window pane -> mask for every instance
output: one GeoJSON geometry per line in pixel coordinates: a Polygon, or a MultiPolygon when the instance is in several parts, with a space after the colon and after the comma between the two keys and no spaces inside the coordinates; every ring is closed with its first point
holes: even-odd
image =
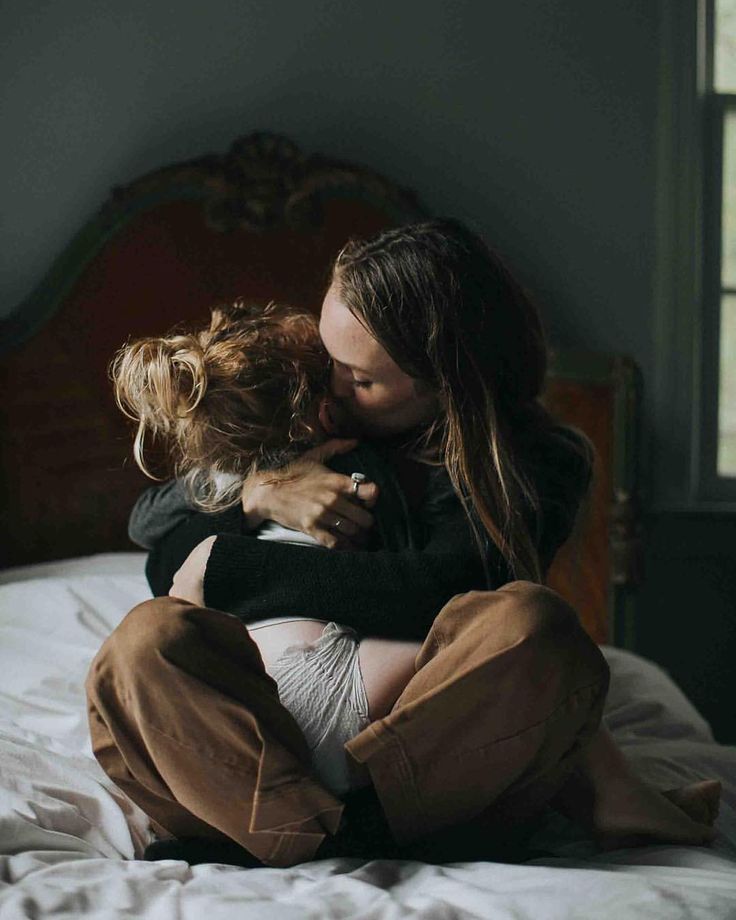
{"type": "Polygon", "coordinates": [[[725,93],[736,92],[736,0],[715,0],[716,13],[715,26],[715,41],[714,82],[716,91],[725,93]]]}
{"type": "Polygon", "coordinates": [[[736,288],[736,110],[726,110],[724,117],[723,182],[722,195],[722,257],[721,286],[727,288],[736,288]]]}
{"type": "Polygon", "coordinates": [[[720,476],[736,476],[736,295],[724,295],[721,302],[720,353],[719,420],[719,436],[717,470],[720,476]]]}

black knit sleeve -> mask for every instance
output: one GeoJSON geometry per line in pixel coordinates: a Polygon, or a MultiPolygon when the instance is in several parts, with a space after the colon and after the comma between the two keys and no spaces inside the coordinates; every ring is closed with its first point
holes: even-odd
{"type": "Polygon", "coordinates": [[[148,556],[146,566],[146,575],[153,595],[158,597],[167,595],[173,582],[174,575],[194,548],[209,536],[223,534],[242,534],[246,532],[245,518],[239,505],[219,513],[206,513],[195,510],[177,525],[170,529],[156,542],[148,556]]]}
{"type": "Polygon", "coordinates": [[[213,547],[206,570],[204,585],[205,601],[208,606],[236,614],[245,622],[271,616],[294,615],[334,621],[350,626],[363,636],[423,640],[442,606],[455,594],[487,586],[481,557],[458,505],[456,518],[444,521],[442,530],[433,534],[421,550],[387,552],[382,550],[342,552],[324,548],[287,545],[229,534],[220,535],[213,547]]]}
{"type": "MultiPolygon", "coordinates": [[[[168,592],[174,574],[192,549],[207,536],[218,534],[205,571],[204,592],[206,605],[234,614],[247,623],[270,616],[291,615],[338,621],[365,635],[401,639],[423,640],[441,608],[455,595],[474,589],[494,589],[510,581],[511,575],[498,549],[486,538],[482,553],[470,523],[442,470],[435,477],[435,490],[420,514],[422,537],[416,548],[390,551],[384,550],[347,552],[263,541],[245,533],[240,508],[221,515],[197,514],[178,527],[151,553],[147,573],[155,594],[168,592]]],[[[531,472],[538,481],[542,512],[534,527],[544,570],[569,533],[591,470],[564,442],[559,449],[547,444],[538,452],[531,472]]]]}

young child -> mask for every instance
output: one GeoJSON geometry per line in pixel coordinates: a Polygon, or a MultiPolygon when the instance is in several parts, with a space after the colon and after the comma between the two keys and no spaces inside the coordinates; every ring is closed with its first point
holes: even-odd
{"type": "Polygon", "coordinates": [[[325,399],[329,360],[319,338],[317,319],[307,312],[272,303],[264,308],[237,303],[212,309],[210,327],[133,341],[118,352],[111,367],[116,399],[122,411],[138,423],[133,450],[137,465],[152,477],[147,451],[149,439],[162,441],[177,477],[183,480],[193,504],[207,511],[223,510],[240,501],[239,486],[252,469],[277,469],[325,436],[318,417],[325,399]]]}
{"type": "MultiPolygon", "coordinates": [[[[251,471],[281,470],[303,452],[335,435],[338,411],[328,396],[329,358],[320,340],[317,319],[306,311],[272,303],[265,307],[236,304],[212,309],[209,327],[136,340],[120,349],[111,366],[117,404],[137,425],[134,441],[135,462],[152,477],[150,454],[163,455],[177,478],[143,493],[130,516],[131,539],[148,549],[198,508],[215,513],[240,503],[243,482],[251,471]]],[[[265,669],[277,683],[281,703],[292,713],[310,745],[314,766],[323,783],[339,796],[352,787],[343,745],[370,721],[387,713],[385,688],[381,694],[385,712],[371,707],[362,675],[371,680],[369,657],[392,661],[390,674],[382,678],[391,686],[388,709],[414,672],[413,665],[418,643],[362,640],[353,629],[333,622],[281,616],[247,624],[248,631],[261,652],[265,669]]],[[[355,473],[355,501],[360,501],[360,480],[376,482],[380,489],[372,544],[387,549],[412,549],[416,543],[404,495],[379,450],[362,445],[333,463],[355,473]]],[[[252,535],[257,538],[318,545],[314,538],[266,520],[252,535]]]]}

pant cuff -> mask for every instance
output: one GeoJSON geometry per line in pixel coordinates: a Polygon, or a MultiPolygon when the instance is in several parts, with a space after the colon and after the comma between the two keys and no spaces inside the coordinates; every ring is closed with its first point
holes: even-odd
{"type": "Polygon", "coordinates": [[[378,721],[369,725],[357,736],[346,743],[345,747],[350,756],[367,767],[393,837],[398,844],[407,844],[426,834],[429,829],[418,793],[411,764],[403,749],[400,740],[378,721]]]}

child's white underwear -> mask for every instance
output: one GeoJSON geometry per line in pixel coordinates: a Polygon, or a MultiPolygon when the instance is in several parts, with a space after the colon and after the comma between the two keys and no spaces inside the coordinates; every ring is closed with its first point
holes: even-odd
{"type": "Polygon", "coordinates": [[[358,734],[370,722],[368,702],[359,663],[359,638],[354,629],[329,621],[316,643],[289,646],[268,671],[276,682],[281,703],[293,716],[308,742],[315,772],[323,785],[339,797],[344,795],[352,786],[344,744],[358,734]]]}

